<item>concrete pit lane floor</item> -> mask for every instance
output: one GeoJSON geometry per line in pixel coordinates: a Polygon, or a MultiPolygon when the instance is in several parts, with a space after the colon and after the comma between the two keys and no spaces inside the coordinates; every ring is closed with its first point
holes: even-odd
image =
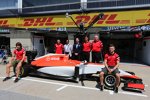
{"type": "MultiPolygon", "coordinates": [[[[2,81],[5,76],[5,65],[0,65],[0,100],[101,100],[130,100],[150,100],[150,87],[149,89],[150,83],[150,66],[140,64],[132,63],[121,63],[119,68],[128,71],[133,71],[135,74],[143,79],[143,83],[145,84],[145,91],[144,91],[141,93],[126,91],[124,91],[120,88],[124,85],[122,83],[119,88],[119,92],[117,94],[110,90],[106,90],[106,88],[102,93],[97,87],[96,89],[97,82],[95,81],[89,81],[85,80],[84,83],[85,86],[82,86],[81,82],[78,83],[70,82],[56,80],[48,79],[37,77],[33,77],[29,76],[21,79],[18,83],[15,83],[13,82],[15,77],[5,82],[2,81]]],[[[13,72],[11,72],[11,75],[13,75],[13,72]]]]}

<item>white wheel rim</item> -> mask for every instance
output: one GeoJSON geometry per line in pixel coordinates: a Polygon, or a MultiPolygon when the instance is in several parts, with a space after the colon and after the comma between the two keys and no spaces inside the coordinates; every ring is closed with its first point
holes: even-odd
{"type": "Polygon", "coordinates": [[[116,82],[116,80],[115,76],[111,75],[107,75],[105,78],[105,83],[109,86],[114,86],[116,82]]]}

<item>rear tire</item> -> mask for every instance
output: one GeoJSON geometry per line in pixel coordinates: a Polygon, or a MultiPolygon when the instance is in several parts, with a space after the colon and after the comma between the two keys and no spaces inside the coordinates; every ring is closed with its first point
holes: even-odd
{"type": "MultiPolygon", "coordinates": [[[[31,66],[29,64],[25,63],[24,63],[21,68],[20,71],[20,77],[24,77],[29,76],[27,75],[31,72],[30,71],[31,66]]],[[[16,75],[16,67],[17,66],[13,67],[14,74],[16,75]]]]}

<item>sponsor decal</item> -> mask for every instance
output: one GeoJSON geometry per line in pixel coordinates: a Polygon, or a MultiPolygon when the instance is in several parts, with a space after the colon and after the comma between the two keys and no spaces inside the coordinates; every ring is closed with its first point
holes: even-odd
{"type": "Polygon", "coordinates": [[[51,60],[55,61],[53,60],[57,61],[61,59],[58,57],[48,57],[47,56],[46,61],[53,61],[51,60]]]}
{"type": "Polygon", "coordinates": [[[5,33],[11,32],[8,30],[10,29],[0,29],[0,32],[5,33]]]}
{"type": "Polygon", "coordinates": [[[54,57],[50,58],[50,60],[60,60],[60,58],[58,57],[54,57]]]}

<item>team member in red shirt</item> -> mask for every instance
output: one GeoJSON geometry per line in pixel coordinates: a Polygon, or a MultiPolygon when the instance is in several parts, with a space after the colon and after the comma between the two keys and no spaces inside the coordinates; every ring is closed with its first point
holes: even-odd
{"type": "Polygon", "coordinates": [[[111,73],[115,75],[117,80],[116,83],[116,87],[114,88],[114,92],[118,93],[118,89],[120,81],[120,76],[118,68],[119,66],[120,59],[118,54],[116,53],[115,52],[115,46],[112,44],[110,44],[109,49],[109,53],[105,54],[104,63],[105,66],[100,73],[100,88],[102,92],[103,90],[103,86],[104,74],[106,74],[111,73]]]}
{"type": "Polygon", "coordinates": [[[16,43],[16,48],[15,49],[12,53],[12,56],[10,61],[6,66],[6,73],[7,77],[2,80],[5,81],[9,79],[10,79],[10,69],[13,65],[13,67],[16,66],[16,80],[15,78],[14,82],[18,82],[19,80],[20,69],[21,69],[23,62],[25,62],[26,58],[25,59],[26,52],[24,48],[22,48],[22,44],[19,42],[16,43]]]}
{"type": "Polygon", "coordinates": [[[103,47],[103,44],[99,39],[98,35],[95,35],[94,37],[94,41],[92,43],[92,62],[95,63],[99,63],[102,58],[101,57],[101,51],[103,47]]]}
{"type": "Polygon", "coordinates": [[[63,52],[63,43],[62,45],[59,39],[58,39],[56,44],[55,45],[55,53],[58,54],[62,54],[63,52]]]}
{"type": "Polygon", "coordinates": [[[83,44],[83,50],[82,54],[83,60],[87,60],[85,61],[89,62],[91,47],[91,43],[89,41],[87,36],[86,35],[85,40],[83,44]]]}

